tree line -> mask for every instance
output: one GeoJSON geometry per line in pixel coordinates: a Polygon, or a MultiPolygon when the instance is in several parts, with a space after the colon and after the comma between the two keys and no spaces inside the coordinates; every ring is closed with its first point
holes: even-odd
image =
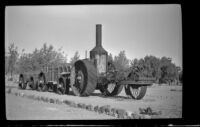
{"type": "MultiPolygon", "coordinates": [[[[21,53],[18,52],[18,48],[13,43],[8,46],[8,55],[5,56],[5,72],[6,74],[10,73],[12,78],[13,73],[21,73],[25,72],[36,71],[40,69],[42,67],[48,65],[57,65],[66,64],[71,65],[80,58],[79,52],[77,50],[75,53],[68,63],[67,54],[64,54],[61,47],[57,50],[56,51],[52,45],[48,46],[45,42],[42,47],[43,48],[37,49],[37,48],[31,53],[25,53],[25,52],[24,48],[21,53]]],[[[108,61],[113,63],[114,64],[116,69],[121,71],[125,71],[128,69],[132,68],[136,68],[140,70],[140,74],[145,76],[148,77],[152,77],[156,78],[156,82],[159,83],[167,83],[169,84],[173,82],[182,82],[182,69],[173,63],[171,58],[163,56],[164,57],[160,58],[150,55],[148,57],[148,55],[143,58],[138,59],[136,58],[132,60],[131,60],[126,57],[125,51],[120,51],[118,55],[113,57],[111,53],[108,56],[108,61]]]]}
{"type": "Polygon", "coordinates": [[[25,51],[23,48],[21,53],[18,52],[18,48],[13,43],[8,46],[8,55],[5,56],[5,74],[10,73],[12,77],[13,72],[14,73],[19,73],[35,71],[40,70],[42,67],[50,65],[57,66],[64,64],[72,64],[77,60],[78,60],[80,56],[78,52],[78,50],[75,54],[70,60],[70,63],[67,63],[67,54],[64,54],[61,47],[57,50],[51,45],[47,45],[45,42],[42,47],[42,48],[39,49],[35,48],[35,50],[31,53],[25,53],[25,51]]]}
{"type": "Polygon", "coordinates": [[[132,60],[129,60],[126,56],[125,51],[120,51],[120,53],[116,56],[113,57],[112,54],[109,54],[108,57],[108,61],[113,62],[113,63],[118,70],[122,70],[124,71],[131,68],[137,68],[137,70],[139,70],[140,75],[147,77],[152,77],[156,79],[156,82],[160,84],[165,83],[171,84],[173,83],[177,84],[181,82],[182,84],[182,71],[181,67],[177,66],[173,63],[172,62],[172,58],[167,57],[163,56],[162,58],[155,57],[157,56],[148,55],[143,58],[138,59],[136,58],[132,60]]]}

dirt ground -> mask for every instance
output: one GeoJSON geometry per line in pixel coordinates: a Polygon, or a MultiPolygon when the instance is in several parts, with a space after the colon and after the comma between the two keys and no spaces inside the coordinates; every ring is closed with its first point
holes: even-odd
{"type": "Polygon", "coordinates": [[[25,90],[19,90],[16,83],[8,82],[6,83],[7,87],[13,88],[12,89],[12,91],[19,91],[27,94],[31,94],[56,98],[63,100],[67,99],[68,100],[73,101],[77,103],[83,103],[87,104],[103,106],[104,105],[109,105],[112,107],[123,109],[134,112],[139,113],[139,108],[144,108],[151,107],[153,110],[162,112],[161,115],[153,115],[152,118],[178,118],[182,118],[182,86],[172,86],[164,85],[160,86],[156,84],[150,87],[148,87],[147,92],[144,98],[140,100],[134,100],[130,98],[127,97],[124,90],[117,96],[113,97],[106,97],[102,96],[98,89],[91,96],[87,97],[78,97],[71,94],[69,95],[59,95],[55,93],[49,92],[41,92],[30,90],[29,88],[25,90]]]}
{"type": "Polygon", "coordinates": [[[104,114],[100,114],[93,112],[88,111],[77,108],[70,107],[66,105],[62,105],[47,103],[39,101],[33,100],[26,98],[21,97],[9,94],[6,94],[6,116],[8,120],[75,120],[83,120],[87,119],[91,120],[98,119],[115,119],[115,118],[104,114]]]}

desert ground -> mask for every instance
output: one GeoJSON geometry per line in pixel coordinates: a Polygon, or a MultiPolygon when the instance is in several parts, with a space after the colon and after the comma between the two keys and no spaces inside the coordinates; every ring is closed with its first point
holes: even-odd
{"type": "MultiPolygon", "coordinates": [[[[106,97],[101,94],[99,90],[95,90],[95,91],[91,96],[85,97],[79,97],[72,94],[66,95],[61,95],[51,92],[42,92],[34,91],[29,88],[22,90],[18,89],[17,81],[6,81],[6,89],[10,89],[14,92],[18,92],[29,95],[29,94],[37,96],[51,97],[52,98],[63,100],[68,99],[66,100],[72,101],[76,103],[83,103],[93,105],[103,106],[107,105],[113,108],[117,108],[132,112],[139,114],[141,113],[139,109],[141,108],[146,109],[144,108],[150,107],[154,111],[161,113],[156,115],[151,115],[151,119],[170,118],[182,118],[182,86],[169,86],[165,84],[161,85],[155,84],[147,88],[147,92],[143,99],[139,100],[134,100],[126,96],[124,89],[118,96],[110,97],[106,97]]],[[[106,116],[105,118],[103,114],[93,113],[89,111],[84,111],[84,109],[72,108],[71,106],[70,108],[65,105],[56,106],[56,104],[53,105],[49,103],[39,102],[34,102],[37,100],[24,99],[26,98],[20,99],[23,97],[14,97],[6,93],[6,117],[13,119],[21,119],[25,118],[30,119],[45,119],[87,119],[95,118],[93,119],[112,119],[112,116],[106,116]],[[21,116],[19,114],[23,114],[23,110],[39,111],[33,118],[26,116],[27,117],[21,116]],[[50,113],[44,113],[49,108],[55,110],[50,113]],[[51,113],[53,114],[58,113],[59,117],[52,117],[51,113]],[[61,115],[65,112],[69,115],[61,115]],[[27,107],[31,107],[33,109],[27,109],[27,107]],[[75,115],[70,115],[71,111],[75,115]],[[33,104],[33,106],[30,105],[33,104]]]]}
{"type": "Polygon", "coordinates": [[[84,120],[91,119],[89,120],[100,119],[114,119],[116,118],[103,114],[99,114],[85,110],[80,109],[67,106],[68,105],[62,105],[47,103],[39,101],[35,101],[30,99],[17,96],[9,94],[6,94],[6,104],[7,106],[6,111],[6,115],[8,120],[67,120],[75,120],[73,119],[80,120],[84,120]]]}

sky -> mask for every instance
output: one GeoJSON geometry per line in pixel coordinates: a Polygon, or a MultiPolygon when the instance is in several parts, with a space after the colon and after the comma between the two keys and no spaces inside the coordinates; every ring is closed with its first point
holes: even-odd
{"type": "Polygon", "coordinates": [[[87,50],[89,57],[89,51],[96,46],[96,24],[102,24],[102,44],[105,50],[115,56],[119,54],[119,52],[124,50],[128,59],[143,58],[147,55],[152,55],[160,58],[164,56],[172,58],[172,62],[178,66],[182,67],[182,27],[181,6],[177,4],[158,4],[154,5],[87,5],[43,6],[7,6],[5,13],[5,51],[8,52],[8,45],[13,42],[18,48],[20,54],[24,48],[26,53],[29,53],[33,52],[35,48],[40,49],[45,42],[48,45],[52,45],[56,50],[62,47],[62,49],[68,58],[68,62],[77,50],[80,54],[80,58],[85,58],[85,51],[87,50]]]}

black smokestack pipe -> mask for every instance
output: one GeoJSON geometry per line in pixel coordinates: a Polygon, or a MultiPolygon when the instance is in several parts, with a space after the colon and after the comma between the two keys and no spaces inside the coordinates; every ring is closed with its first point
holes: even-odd
{"type": "Polygon", "coordinates": [[[96,46],[98,47],[102,47],[102,39],[101,41],[102,37],[102,33],[101,28],[102,30],[102,25],[101,24],[97,24],[96,27],[96,46]]]}
{"type": "Polygon", "coordinates": [[[102,47],[102,32],[101,28],[102,30],[102,25],[100,24],[96,24],[96,44],[94,48],[90,51],[90,59],[96,59],[95,55],[96,57],[96,55],[100,55],[104,54],[107,55],[107,51],[102,47]]]}

